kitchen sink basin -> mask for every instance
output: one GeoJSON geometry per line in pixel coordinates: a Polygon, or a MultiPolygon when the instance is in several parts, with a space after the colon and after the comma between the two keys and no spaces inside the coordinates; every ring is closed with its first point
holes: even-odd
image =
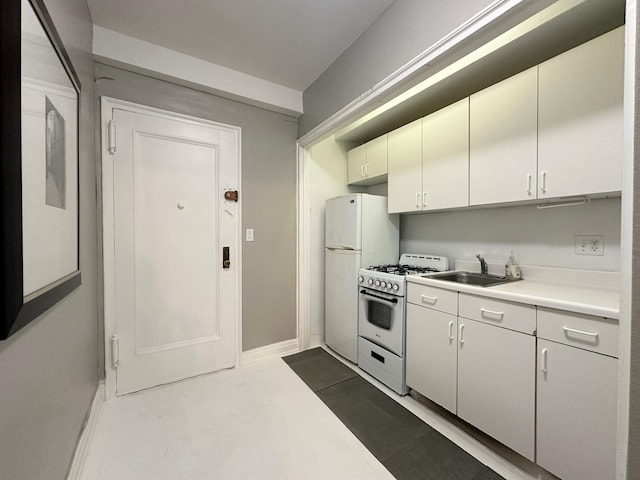
{"type": "Polygon", "coordinates": [[[424,278],[427,278],[452,282],[471,285],[485,287],[498,285],[515,281],[518,279],[513,279],[502,276],[490,274],[485,274],[473,272],[446,272],[446,273],[427,275],[423,275],[424,278]]]}

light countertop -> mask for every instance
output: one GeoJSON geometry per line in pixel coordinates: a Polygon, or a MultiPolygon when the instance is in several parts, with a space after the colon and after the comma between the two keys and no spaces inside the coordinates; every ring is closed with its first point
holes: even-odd
{"type": "MultiPolygon", "coordinates": [[[[589,286],[576,281],[572,284],[565,282],[566,278],[549,276],[545,279],[538,275],[531,275],[533,279],[527,279],[523,268],[523,275],[525,279],[500,285],[485,287],[476,286],[440,280],[419,275],[410,275],[406,277],[408,282],[416,283],[470,294],[568,311],[614,319],[619,319],[619,289],[612,286],[610,282],[593,283],[589,286]]],[[[588,275],[582,275],[583,279],[588,275]]]]}

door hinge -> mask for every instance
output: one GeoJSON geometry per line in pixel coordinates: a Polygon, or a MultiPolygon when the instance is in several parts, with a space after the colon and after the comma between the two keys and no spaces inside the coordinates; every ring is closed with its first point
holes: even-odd
{"type": "Polygon", "coordinates": [[[116,151],[116,124],[112,121],[114,120],[110,120],[108,124],[108,152],[112,155],[114,155],[116,151]]]}
{"type": "Polygon", "coordinates": [[[225,200],[237,202],[239,197],[239,194],[237,190],[231,191],[230,189],[229,191],[225,191],[224,196],[225,200]]]}
{"type": "Polygon", "coordinates": [[[114,334],[111,339],[111,348],[112,366],[113,368],[117,368],[119,364],[119,337],[115,334],[114,334]]]}

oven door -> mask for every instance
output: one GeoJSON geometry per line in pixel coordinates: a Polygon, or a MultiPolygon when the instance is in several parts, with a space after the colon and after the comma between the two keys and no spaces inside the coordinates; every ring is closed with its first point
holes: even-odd
{"type": "Polygon", "coordinates": [[[404,349],[404,298],[361,287],[359,291],[359,335],[393,352],[402,357],[404,349]]]}

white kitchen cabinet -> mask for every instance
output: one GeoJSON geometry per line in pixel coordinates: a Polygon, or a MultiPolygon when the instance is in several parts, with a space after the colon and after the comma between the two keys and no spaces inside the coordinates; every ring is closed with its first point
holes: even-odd
{"type": "Polygon", "coordinates": [[[369,185],[386,182],[387,177],[387,160],[388,156],[387,147],[388,136],[386,134],[348,151],[348,184],[369,185]]]}
{"type": "Polygon", "coordinates": [[[457,316],[409,303],[407,307],[406,346],[406,384],[431,400],[455,414],[456,410],[457,380],[457,316]]]}
{"type": "Polygon", "coordinates": [[[470,97],[470,124],[469,197],[470,205],[478,205],[536,199],[537,145],[537,85],[538,67],[536,66],[498,83],[475,94],[470,97]]]}
{"type": "Polygon", "coordinates": [[[623,82],[624,60],[624,26],[539,64],[538,198],[591,194],[620,191],[623,148],[623,82]]]}
{"type": "Polygon", "coordinates": [[[366,160],[366,144],[363,144],[348,151],[348,168],[347,175],[348,179],[347,184],[354,184],[366,180],[365,170],[366,160]]]}
{"type": "Polygon", "coordinates": [[[381,182],[386,180],[386,176],[388,171],[388,135],[386,134],[367,142],[366,146],[367,160],[366,158],[365,173],[368,179],[379,179],[381,182]]]}
{"type": "Polygon", "coordinates": [[[424,285],[409,283],[406,295],[407,302],[427,307],[450,314],[457,315],[458,311],[458,292],[456,291],[424,285]]]}
{"type": "Polygon", "coordinates": [[[388,133],[388,213],[396,213],[418,211],[422,210],[422,118],[388,133]]]}
{"type": "Polygon", "coordinates": [[[535,352],[536,338],[533,336],[472,320],[458,317],[458,381],[457,412],[458,416],[532,461],[535,454],[535,352]]]}
{"type": "Polygon", "coordinates": [[[390,213],[424,211],[468,206],[469,130],[469,99],[465,98],[436,112],[389,133],[389,155],[388,192],[390,213]]]}
{"type": "Polygon", "coordinates": [[[465,98],[434,113],[424,118],[422,124],[422,210],[432,210],[468,206],[469,196],[469,98],[465,98]]]}
{"type": "Polygon", "coordinates": [[[459,316],[520,332],[535,335],[536,329],[536,307],[532,305],[525,305],[525,304],[493,299],[482,296],[463,293],[459,293],[459,316]]]}
{"type": "Polygon", "coordinates": [[[538,338],[537,406],[537,463],[564,480],[613,480],[615,476],[616,441],[617,359],[571,346],[564,345],[538,338]]]}
{"type": "Polygon", "coordinates": [[[613,480],[615,473],[618,353],[618,322],[610,319],[546,308],[538,308],[537,432],[537,463],[564,480],[613,480]]]}
{"type": "Polygon", "coordinates": [[[430,286],[409,283],[407,290],[406,373],[407,385],[532,461],[535,453],[535,352],[536,338],[531,333],[535,328],[535,307],[493,300],[430,286]],[[490,306],[491,312],[502,312],[499,322],[511,327],[521,322],[524,333],[493,325],[494,318],[487,319],[483,316],[490,306]],[[464,314],[479,317],[480,321],[464,318],[464,314]],[[534,326],[530,323],[532,313],[534,326]]]}
{"type": "Polygon", "coordinates": [[[619,329],[617,320],[541,307],[537,308],[537,337],[545,339],[618,358],[619,344],[619,329]]]}

